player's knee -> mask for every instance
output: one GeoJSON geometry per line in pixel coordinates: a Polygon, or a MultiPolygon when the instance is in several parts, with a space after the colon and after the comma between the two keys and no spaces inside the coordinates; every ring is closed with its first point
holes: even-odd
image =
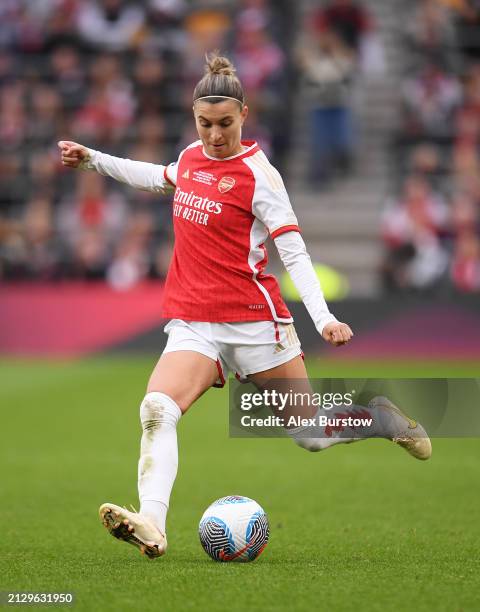
{"type": "Polygon", "coordinates": [[[172,381],[168,384],[164,381],[156,381],[153,383],[150,382],[147,388],[147,392],[146,397],[157,393],[165,396],[172,400],[179,408],[183,415],[201,394],[202,394],[205,389],[197,389],[197,385],[195,381],[189,385],[182,383],[179,384],[178,381],[172,381]]]}
{"type": "Polygon", "coordinates": [[[175,401],[166,394],[158,392],[150,392],[145,395],[140,407],[140,417],[142,425],[144,431],[148,431],[153,432],[165,426],[171,426],[176,427],[178,421],[182,413],[175,401]]]}

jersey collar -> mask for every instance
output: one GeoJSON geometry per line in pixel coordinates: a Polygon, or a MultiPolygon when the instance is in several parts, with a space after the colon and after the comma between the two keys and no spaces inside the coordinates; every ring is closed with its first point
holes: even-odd
{"type": "Polygon", "coordinates": [[[241,152],[232,156],[221,159],[216,158],[211,156],[206,153],[203,146],[201,148],[203,155],[207,158],[213,161],[220,162],[226,161],[250,155],[258,146],[256,141],[245,140],[247,141],[241,141],[242,145],[247,148],[241,152]]]}

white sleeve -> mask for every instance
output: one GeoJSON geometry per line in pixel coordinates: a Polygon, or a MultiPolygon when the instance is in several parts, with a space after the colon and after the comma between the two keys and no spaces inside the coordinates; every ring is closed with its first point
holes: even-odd
{"type": "Polygon", "coordinates": [[[282,261],[303,301],[303,302],[319,333],[322,334],[324,326],[328,323],[337,321],[336,317],[330,313],[327,305],[318,279],[310,258],[306,250],[305,244],[301,236],[298,232],[292,231],[277,236],[274,241],[282,261]]]}
{"type": "Polygon", "coordinates": [[[83,169],[92,169],[105,176],[109,176],[121,182],[139,189],[167,194],[173,191],[176,182],[177,164],[175,163],[166,166],[144,162],[130,160],[112,156],[89,148],[89,158],[82,163],[80,167],[83,169]]]}
{"type": "Polygon", "coordinates": [[[263,152],[260,151],[254,155],[245,158],[244,163],[249,166],[254,176],[255,184],[252,205],[252,212],[258,219],[264,223],[273,239],[285,232],[292,231],[299,231],[298,222],[291,204],[281,176],[274,166],[272,166],[263,152]]]}

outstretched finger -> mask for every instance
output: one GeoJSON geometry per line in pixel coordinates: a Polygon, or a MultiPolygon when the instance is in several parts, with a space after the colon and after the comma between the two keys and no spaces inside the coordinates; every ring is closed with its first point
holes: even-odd
{"type": "Polygon", "coordinates": [[[61,148],[64,148],[72,146],[77,145],[77,143],[73,141],[69,141],[61,140],[62,141],[58,141],[57,145],[61,148]]]}

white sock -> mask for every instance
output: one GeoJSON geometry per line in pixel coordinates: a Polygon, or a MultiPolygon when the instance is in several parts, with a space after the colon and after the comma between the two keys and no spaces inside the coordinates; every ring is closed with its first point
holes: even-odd
{"type": "Polygon", "coordinates": [[[309,426],[305,427],[301,426],[287,430],[288,435],[294,440],[297,445],[311,452],[317,452],[339,443],[347,443],[356,441],[356,438],[344,438],[336,437],[328,438],[317,428],[309,426]]]}
{"type": "Polygon", "coordinates": [[[165,394],[158,392],[151,392],[146,395],[140,407],[140,415],[143,431],[141,443],[141,451],[138,469],[138,489],[141,506],[140,513],[148,515],[153,521],[161,532],[165,534],[165,525],[171,491],[177,474],[178,462],[177,436],[176,427],[182,413],[175,401],[165,394]]]}
{"type": "Polygon", "coordinates": [[[311,425],[298,427],[288,430],[288,434],[301,447],[312,452],[323,450],[336,444],[353,442],[371,438],[391,438],[395,429],[394,417],[389,417],[371,402],[367,408],[356,405],[345,407],[339,407],[332,410],[319,409],[314,418],[318,422],[319,416],[325,416],[329,419],[343,419],[349,417],[363,419],[372,418],[372,425],[367,427],[329,426],[311,425]]]}
{"type": "Polygon", "coordinates": [[[166,518],[168,510],[168,506],[161,502],[149,500],[142,500],[141,502],[140,513],[149,517],[163,534],[167,533],[166,532],[166,518]]]}

